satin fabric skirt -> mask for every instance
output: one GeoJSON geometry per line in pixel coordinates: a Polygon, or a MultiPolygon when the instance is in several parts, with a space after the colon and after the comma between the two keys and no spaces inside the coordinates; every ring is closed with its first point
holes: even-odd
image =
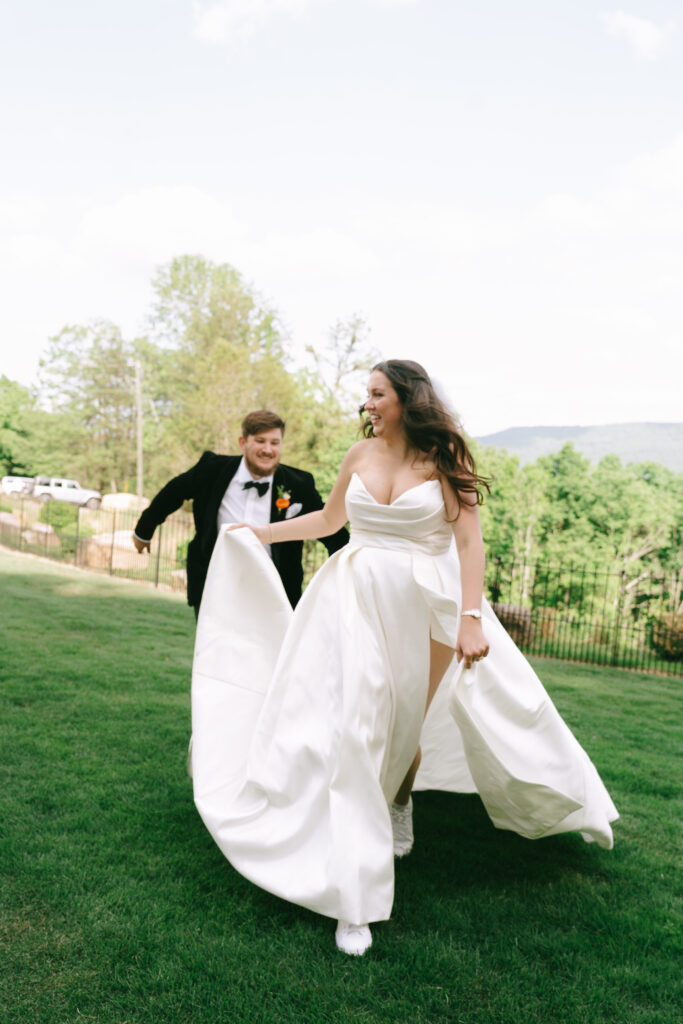
{"type": "Polygon", "coordinates": [[[397,536],[364,536],[362,530],[321,568],[293,614],[280,580],[268,556],[249,530],[220,533],[213,555],[198,623],[192,690],[192,769],[196,807],[216,842],[237,870],[264,889],[329,917],[361,923],[387,919],[392,910],[394,880],[392,833],[388,809],[421,743],[424,756],[415,787],[479,793],[494,825],[534,838],[574,829],[605,847],[613,845],[610,824],[618,815],[593,765],[559,715],[533,670],[486,605],[484,626],[492,654],[470,671],[452,665],[424,719],[428,680],[430,635],[454,647],[459,619],[459,572],[453,550],[434,552],[426,541],[412,544],[397,536]]]}

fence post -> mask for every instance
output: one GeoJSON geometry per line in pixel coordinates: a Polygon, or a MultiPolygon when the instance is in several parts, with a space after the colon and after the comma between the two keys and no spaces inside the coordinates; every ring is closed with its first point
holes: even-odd
{"type": "Polygon", "coordinates": [[[116,511],[115,507],[112,511],[111,533],[112,537],[110,552],[110,575],[113,575],[113,568],[114,552],[115,538],[116,516],[116,511]]]}
{"type": "Polygon", "coordinates": [[[624,569],[621,570],[616,609],[615,621],[614,642],[612,650],[612,655],[610,664],[618,666],[620,641],[621,616],[623,607],[623,594],[625,575],[624,569]]]}
{"type": "Polygon", "coordinates": [[[74,566],[77,566],[78,562],[78,551],[79,537],[80,515],[82,507],[77,505],[76,529],[74,543],[74,566]]]}
{"type": "Polygon", "coordinates": [[[160,567],[161,544],[163,531],[163,523],[159,528],[157,536],[157,554],[155,576],[155,587],[158,587],[160,567]]]}
{"type": "Polygon", "coordinates": [[[496,603],[500,601],[500,584],[501,562],[500,558],[497,558],[495,565],[495,573],[491,596],[492,603],[496,603]]]}
{"type": "Polygon", "coordinates": [[[21,551],[23,543],[24,521],[24,503],[25,499],[21,497],[20,502],[20,526],[19,541],[18,550],[21,551]]]}

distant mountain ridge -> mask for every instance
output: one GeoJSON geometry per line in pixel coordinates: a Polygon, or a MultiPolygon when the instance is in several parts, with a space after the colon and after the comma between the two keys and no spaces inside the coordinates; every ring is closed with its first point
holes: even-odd
{"type": "Polygon", "coordinates": [[[683,472],[683,423],[628,423],[597,426],[544,426],[514,427],[476,438],[481,445],[507,449],[512,454],[518,454],[522,463],[533,462],[539,457],[559,450],[564,444],[571,442],[575,448],[595,463],[608,454],[615,454],[625,463],[654,461],[676,472],[683,472]]]}

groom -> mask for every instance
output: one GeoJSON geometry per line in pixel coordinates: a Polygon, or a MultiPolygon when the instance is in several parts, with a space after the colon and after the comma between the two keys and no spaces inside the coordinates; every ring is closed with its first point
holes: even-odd
{"type": "MultiPolygon", "coordinates": [[[[188,547],[187,560],[187,601],[198,612],[212,551],[221,525],[245,521],[263,525],[321,509],[324,504],[316,488],[313,476],[308,472],[280,464],[281,446],[286,423],[275,413],[268,410],[258,410],[247,415],[242,423],[242,436],[238,439],[243,457],[219,455],[207,450],[195,465],[166,484],[138,519],[133,538],[138,552],[149,551],[154,530],[186,500],[192,499],[196,534],[188,547]]],[[[295,606],[301,595],[303,576],[302,561],[303,541],[290,541],[266,548],[280,576],[291,604],[295,606]]],[[[336,533],[322,540],[330,555],[348,542],[348,532],[343,528],[336,533]]]]}

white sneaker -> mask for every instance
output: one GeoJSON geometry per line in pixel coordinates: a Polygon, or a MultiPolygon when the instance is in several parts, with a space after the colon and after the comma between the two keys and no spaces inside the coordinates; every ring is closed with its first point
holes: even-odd
{"type": "Polygon", "coordinates": [[[372,942],[371,930],[367,924],[361,925],[356,925],[340,920],[338,920],[335,938],[337,948],[350,955],[361,956],[371,946],[372,942]]]}
{"type": "Polygon", "coordinates": [[[413,805],[410,797],[408,804],[404,805],[393,803],[390,808],[390,813],[393,835],[393,849],[395,857],[402,857],[408,854],[413,849],[414,840],[412,818],[413,805]]]}

